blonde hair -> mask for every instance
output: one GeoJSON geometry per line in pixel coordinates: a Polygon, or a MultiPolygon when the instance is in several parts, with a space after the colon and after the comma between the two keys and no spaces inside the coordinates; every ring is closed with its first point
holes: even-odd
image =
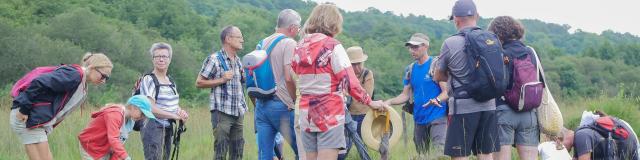
{"type": "Polygon", "coordinates": [[[315,33],[321,33],[332,37],[340,33],[342,29],[343,18],[337,7],[333,4],[329,3],[326,3],[315,6],[308,19],[307,19],[305,23],[305,27],[304,31],[308,34],[315,33]]]}
{"type": "Polygon", "coordinates": [[[83,56],[82,61],[82,63],[81,63],[83,67],[88,67],[90,64],[92,68],[102,68],[104,67],[109,68],[113,68],[113,65],[109,58],[104,54],[102,53],[96,53],[88,52],[83,56]]]}

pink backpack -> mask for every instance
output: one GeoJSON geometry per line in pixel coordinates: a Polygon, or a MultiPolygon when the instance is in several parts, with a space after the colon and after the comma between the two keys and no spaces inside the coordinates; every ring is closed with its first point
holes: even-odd
{"type": "MultiPolygon", "coordinates": [[[[56,66],[46,66],[38,67],[32,70],[25,75],[14,84],[11,90],[11,96],[14,98],[18,96],[20,92],[26,90],[34,79],[43,74],[49,73],[52,72],[61,67],[65,65],[63,63],[62,65],[56,66]]],[[[73,65],[67,65],[77,69],[81,76],[82,77],[81,67],[80,66],[76,64],[71,64],[73,65]]]]}
{"type": "Polygon", "coordinates": [[[505,96],[506,101],[513,110],[518,112],[525,111],[529,111],[539,107],[541,103],[542,99],[544,84],[540,80],[539,73],[540,75],[539,69],[536,65],[532,63],[532,56],[537,59],[537,56],[532,48],[529,48],[532,53],[527,55],[521,59],[515,58],[512,59],[514,65],[513,72],[513,85],[511,89],[506,91],[505,96]]]}

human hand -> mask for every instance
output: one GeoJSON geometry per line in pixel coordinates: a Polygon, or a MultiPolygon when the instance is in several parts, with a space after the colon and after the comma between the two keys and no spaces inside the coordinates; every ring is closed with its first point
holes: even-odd
{"type": "Polygon", "coordinates": [[[183,122],[187,122],[185,121],[188,120],[189,116],[187,112],[184,110],[179,110],[177,114],[183,122]]]}
{"type": "Polygon", "coordinates": [[[231,71],[225,71],[222,76],[222,77],[225,81],[229,81],[229,80],[233,79],[233,72],[231,71]]]}
{"type": "Polygon", "coordinates": [[[28,115],[25,115],[18,111],[16,114],[17,121],[18,120],[24,122],[26,122],[27,118],[28,120],[28,115]]]}
{"type": "Polygon", "coordinates": [[[378,101],[372,101],[369,105],[370,107],[379,111],[386,111],[386,107],[389,106],[384,102],[380,100],[376,100],[378,101]]]}

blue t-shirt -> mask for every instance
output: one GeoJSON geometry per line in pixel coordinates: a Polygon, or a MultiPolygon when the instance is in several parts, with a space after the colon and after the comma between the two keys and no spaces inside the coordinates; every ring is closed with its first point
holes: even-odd
{"type": "MultiPolygon", "coordinates": [[[[435,105],[431,105],[426,107],[423,107],[424,104],[428,103],[430,99],[437,97],[441,92],[441,90],[437,82],[433,81],[432,77],[428,74],[433,58],[429,56],[429,59],[423,64],[414,63],[411,73],[410,81],[403,77],[403,83],[405,86],[410,83],[413,92],[414,106],[413,115],[415,123],[421,125],[426,125],[432,121],[442,117],[446,115],[447,106],[445,101],[441,102],[442,108],[435,105]]],[[[405,70],[405,76],[409,69],[408,66],[405,70]]]]}

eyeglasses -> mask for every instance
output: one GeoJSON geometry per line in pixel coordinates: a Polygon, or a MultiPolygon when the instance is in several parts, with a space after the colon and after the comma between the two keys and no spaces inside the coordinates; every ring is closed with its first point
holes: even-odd
{"type": "Polygon", "coordinates": [[[97,69],[95,69],[100,75],[101,73],[101,79],[99,80],[103,80],[108,81],[110,77],[109,76],[109,75],[104,74],[104,73],[97,69]]]}
{"type": "Polygon", "coordinates": [[[162,55],[160,56],[153,56],[154,59],[170,59],[171,57],[170,56],[162,55]]]}
{"type": "Polygon", "coordinates": [[[411,50],[417,50],[423,45],[411,45],[407,46],[408,49],[411,50]]]}
{"type": "Polygon", "coordinates": [[[235,38],[243,39],[243,36],[235,36],[231,35],[230,37],[235,38]]]}

